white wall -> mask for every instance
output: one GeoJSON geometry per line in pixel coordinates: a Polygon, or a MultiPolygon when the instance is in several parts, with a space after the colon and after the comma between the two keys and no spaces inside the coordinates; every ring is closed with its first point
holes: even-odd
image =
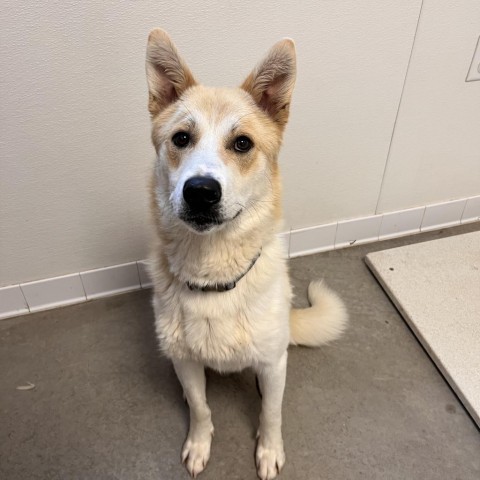
{"type": "MultiPolygon", "coordinates": [[[[296,39],[299,59],[299,77],[281,161],[284,175],[287,228],[296,228],[374,213],[377,206],[390,143],[421,6],[421,0],[341,2],[310,0],[302,2],[258,2],[186,1],[181,4],[162,1],[106,2],[70,0],[56,3],[4,1],[0,23],[2,74],[0,210],[0,285],[22,282],[136,260],[146,256],[149,230],[147,179],[153,156],[149,133],[143,58],[148,30],[159,25],[169,31],[198,79],[210,85],[237,85],[273,42],[286,35],[296,39]]],[[[465,107],[469,100],[478,102],[479,83],[465,85],[456,81],[458,75],[464,79],[474,47],[472,19],[478,12],[478,1],[464,1],[452,6],[428,0],[424,6],[413,60],[418,62],[433,49],[442,50],[444,40],[450,40],[448,56],[434,60],[436,67],[448,72],[431,82],[411,65],[407,82],[399,121],[423,123],[430,114],[445,118],[453,109],[466,114],[469,125],[478,117],[474,108],[465,107]],[[444,109],[428,110],[433,101],[414,89],[417,81],[451,99],[444,109]],[[435,42],[437,16],[452,30],[452,35],[440,35],[435,42]],[[469,26],[458,28],[464,14],[469,26]],[[454,53],[461,46],[461,58],[454,53]],[[414,108],[422,108],[422,117],[414,108]]],[[[442,168],[432,195],[420,188],[412,189],[411,195],[402,196],[403,162],[432,164],[432,154],[418,155],[418,150],[408,149],[408,130],[397,140],[398,123],[379,205],[382,211],[473,193],[471,175],[455,177],[455,189],[447,188],[444,195],[438,186],[450,182],[459,160],[453,155],[442,157],[442,168]]],[[[443,139],[453,152],[459,143],[470,159],[479,145],[461,133],[462,122],[458,119],[451,141],[443,139]]],[[[424,141],[444,136],[441,118],[437,130],[424,141]]]]}
{"type": "Polygon", "coordinates": [[[383,212],[476,195],[480,192],[480,81],[464,82],[467,74],[480,33],[480,0],[464,0],[452,6],[453,2],[446,0],[427,0],[424,4],[392,144],[377,212],[383,212]]]}

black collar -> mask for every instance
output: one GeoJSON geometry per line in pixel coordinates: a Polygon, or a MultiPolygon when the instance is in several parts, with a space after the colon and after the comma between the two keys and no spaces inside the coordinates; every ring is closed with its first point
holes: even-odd
{"type": "Polygon", "coordinates": [[[250,264],[247,270],[238,277],[232,281],[228,283],[221,284],[217,283],[213,284],[208,284],[204,286],[201,286],[190,282],[186,282],[186,284],[191,291],[212,292],[223,292],[231,290],[235,288],[238,281],[240,281],[252,268],[258,259],[261,253],[261,248],[258,253],[253,259],[250,264]]]}

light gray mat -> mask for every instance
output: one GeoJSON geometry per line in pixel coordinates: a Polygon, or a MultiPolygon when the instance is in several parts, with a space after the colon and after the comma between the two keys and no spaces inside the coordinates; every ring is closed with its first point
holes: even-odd
{"type": "Polygon", "coordinates": [[[472,233],[371,253],[366,256],[366,263],[372,271],[424,347],[464,404],[464,405],[480,427],[480,231],[472,233]]]}

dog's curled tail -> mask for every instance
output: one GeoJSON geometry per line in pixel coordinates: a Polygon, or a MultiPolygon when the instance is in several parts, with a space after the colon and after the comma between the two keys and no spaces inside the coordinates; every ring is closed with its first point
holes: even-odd
{"type": "Polygon", "coordinates": [[[302,345],[312,347],[316,347],[329,342],[338,338],[346,328],[348,320],[348,316],[346,308],[343,302],[337,294],[330,289],[322,282],[316,281],[312,281],[308,288],[308,298],[312,307],[301,309],[292,308],[290,315],[290,344],[295,345],[302,345]]]}

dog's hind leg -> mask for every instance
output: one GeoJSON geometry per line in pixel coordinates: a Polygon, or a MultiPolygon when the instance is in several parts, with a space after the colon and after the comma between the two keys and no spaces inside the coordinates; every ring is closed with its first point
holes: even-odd
{"type": "Polygon", "coordinates": [[[282,468],[285,462],[285,458],[281,428],[282,423],[281,410],[286,377],[287,354],[286,350],[278,362],[260,367],[257,371],[262,399],[262,410],[260,416],[260,423],[258,433],[258,440],[256,452],[257,475],[263,480],[270,480],[275,478],[282,468]]]}
{"type": "Polygon", "coordinates": [[[190,410],[190,421],[189,432],[182,451],[182,460],[190,474],[194,479],[204,469],[209,459],[210,455],[211,442],[213,433],[213,425],[211,419],[211,413],[206,400],[206,381],[205,377],[204,366],[198,362],[187,360],[174,360],[173,363],[176,373],[182,385],[190,410]]]}

